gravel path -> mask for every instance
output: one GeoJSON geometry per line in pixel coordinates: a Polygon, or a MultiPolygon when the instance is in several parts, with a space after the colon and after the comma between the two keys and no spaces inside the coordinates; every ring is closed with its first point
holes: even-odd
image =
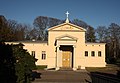
{"type": "Polygon", "coordinates": [[[89,75],[88,76],[89,73],[85,70],[71,71],[51,71],[39,70],[41,71],[37,71],[41,74],[40,77],[41,78],[36,78],[35,81],[31,82],[34,83],[87,83],[91,82],[91,79],[89,75]]]}

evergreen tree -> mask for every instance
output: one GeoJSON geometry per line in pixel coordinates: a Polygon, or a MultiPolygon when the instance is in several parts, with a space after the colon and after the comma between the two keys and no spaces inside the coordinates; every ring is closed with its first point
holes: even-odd
{"type": "Polygon", "coordinates": [[[3,43],[0,43],[0,83],[30,83],[30,79],[32,78],[32,70],[36,68],[35,62],[37,60],[26,51],[28,50],[23,49],[23,45],[22,44],[14,45],[7,45],[3,43]]]}
{"type": "Polygon", "coordinates": [[[22,44],[17,44],[19,45],[14,45],[13,48],[13,55],[14,55],[16,59],[15,68],[17,79],[17,83],[30,83],[31,76],[32,72],[32,70],[36,68],[35,63],[35,58],[28,53],[27,50],[23,49],[23,48],[22,44]]]}

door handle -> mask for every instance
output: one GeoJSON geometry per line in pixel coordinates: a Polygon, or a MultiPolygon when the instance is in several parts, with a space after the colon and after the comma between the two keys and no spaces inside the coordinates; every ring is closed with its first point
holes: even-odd
{"type": "Polygon", "coordinates": [[[65,61],[67,59],[62,59],[65,61]]]}

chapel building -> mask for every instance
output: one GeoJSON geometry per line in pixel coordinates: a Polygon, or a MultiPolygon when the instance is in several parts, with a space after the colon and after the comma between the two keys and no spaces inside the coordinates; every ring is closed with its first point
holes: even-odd
{"type": "Polygon", "coordinates": [[[52,27],[48,29],[48,41],[46,42],[34,41],[24,42],[26,41],[18,42],[8,42],[11,43],[16,44],[20,43],[24,44],[24,49],[28,49],[26,50],[37,59],[36,65],[46,65],[47,67],[47,69],[54,68],[57,70],[58,70],[61,68],[71,68],[74,70],[81,69],[85,69],[85,67],[104,67],[106,66],[105,57],[105,43],[86,43],[85,40],[85,34],[86,30],[83,28],[73,24],[69,23],[68,15],[67,14],[67,18],[65,23],[52,27]]]}

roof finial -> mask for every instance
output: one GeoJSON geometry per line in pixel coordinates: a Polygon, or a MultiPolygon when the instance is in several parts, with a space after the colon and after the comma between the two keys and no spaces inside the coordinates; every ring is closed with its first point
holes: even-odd
{"type": "Polygon", "coordinates": [[[66,15],[67,15],[66,22],[67,23],[69,23],[69,19],[68,18],[69,12],[67,10],[66,15]]]}

